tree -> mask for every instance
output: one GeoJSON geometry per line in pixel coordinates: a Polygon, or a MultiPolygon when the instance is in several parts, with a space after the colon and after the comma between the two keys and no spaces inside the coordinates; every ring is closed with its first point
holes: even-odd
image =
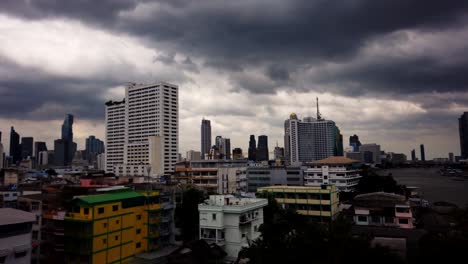
{"type": "Polygon", "coordinates": [[[403,185],[398,185],[392,176],[381,176],[375,173],[371,168],[367,166],[362,166],[362,176],[357,187],[357,193],[366,193],[383,191],[384,192],[395,193],[405,195],[405,189],[403,185]]]}
{"type": "Polygon", "coordinates": [[[205,197],[203,192],[195,188],[191,188],[184,191],[181,206],[177,207],[175,215],[176,221],[177,226],[181,226],[182,238],[184,242],[190,241],[198,239],[199,231],[199,218],[198,205],[204,201],[205,197]]]}

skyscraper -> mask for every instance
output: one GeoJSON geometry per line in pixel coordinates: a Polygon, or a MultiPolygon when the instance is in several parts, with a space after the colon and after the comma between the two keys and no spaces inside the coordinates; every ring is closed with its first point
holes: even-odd
{"type": "Polygon", "coordinates": [[[203,117],[201,125],[201,158],[204,159],[206,154],[209,154],[211,146],[211,125],[210,120],[205,120],[203,117]]]}
{"type": "Polygon", "coordinates": [[[74,116],[70,114],[67,114],[62,125],[61,130],[61,139],[54,140],[54,164],[58,166],[66,166],[70,165],[74,157],[75,153],[77,149],[77,144],[73,140],[73,130],[74,116]]]}
{"type": "Polygon", "coordinates": [[[85,148],[85,156],[84,158],[90,162],[92,162],[96,160],[96,156],[99,154],[104,153],[104,142],[92,135],[86,139],[85,148]]]}
{"type": "Polygon", "coordinates": [[[425,153],[424,144],[421,144],[420,147],[420,153],[421,161],[425,161],[425,153]]]}
{"type": "Polygon", "coordinates": [[[22,137],[21,140],[21,155],[22,159],[25,159],[33,156],[33,137],[22,137]]]}
{"type": "Polygon", "coordinates": [[[280,160],[284,159],[284,148],[278,146],[278,144],[276,144],[276,146],[274,150],[274,159],[277,160],[279,159],[280,160]]]}
{"type": "Polygon", "coordinates": [[[461,155],[462,159],[468,159],[468,112],[465,112],[460,116],[459,121],[459,131],[460,141],[461,155]]]}
{"type": "Polygon", "coordinates": [[[41,142],[38,141],[34,142],[34,156],[36,159],[37,162],[39,156],[38,153],[43,151],[47,151],[47,147],[45,142],[41,142]]]}
{"type": "Polygon", "coordinates": [[[173,172],[178,155],[178,86],[163,82],[151,84],[131,84],[125,88],[125,99],[120,102],[108,101],[106,105],[106,171],[114,173],[119,176],[159,176],[173,172]]]}
{"type": "Polygon", "coordinates": [[[412,161],[416,161],[416,152],[414,148],[411,152],[411,159],[412,161]]]}
{"type": "Polygon", "coordinates": [[[14,129],[14,127],[11,127],[10,138],[10,155],[12,158],[13,164],[17,164],[21,159],[21,151],[20,140],[20,136],[14,129]]]}
{"type": "Polygon", "coordinates": [[[257,161],[256,154],[256,142],[255,137],[254,135],[250,135],[249,145],[248,152],[248,160],[253,161],[257,161]]]}
{"type": "Polygon", "coordinates": [[[229,160],[231,159],[231,150],[230,139],[228,138],[223,138],[223,151],[224,159],[229,160]]]}
{"type": "Polygon", "coordinates": [[[1,130],[0,133],[0,171],[4,166],[4,149],[3,145],[1,141],[2,139],[1,134],[1,130]]]}
{"type": "Polygon", "coordinates": [[[232,157],[233,160],[239,160],[244,158],[243,156],[242,149],[240,148],[234,148],[232,152],[233,156],[232,157]]]}
{"type": "Polygon", "coordinates": [[[343,144],[343,136],[340,131],[340,130],[336,125],[335,138],[335,146],[334,155],[337,156],[342,156],[344,155],[343,144]]]}
{"type": "Polygon", "coordinates": [[[62,125],[61,135],[61,139],[69,141],[73,141],[73,130],[74,116],[70,114],[67,114],[62,125]]]}
{"type": "Polygon", "coordinates": [[[289,159],[290,162],[305,162],[323,159],[335,155],[336,143],[336,126],[334,121],[322,119],[323,118],[317,119],[311,117],[307,117],[302,121],[297,118],[296,114],[291,114],[289,119],[285,121],[285,153],[289,159]]]}
{"type": "Polygon", "coordinates": [[[256,157],[257,161],[267,161],[269,160],[268,141],[268,137],[265,135],[260,135],[258,138],[258,146],[256,154],[256,157]]]}
{"type": "Polygon", "coordinates": [[[358,152],[359,150],[360,145],[361,147],[361,141],[360,143],[359,138],[355,133],[352,137],[351,135],[349,139],[349,144],[352,148],[353,153],[354,152],[358,152]]]}

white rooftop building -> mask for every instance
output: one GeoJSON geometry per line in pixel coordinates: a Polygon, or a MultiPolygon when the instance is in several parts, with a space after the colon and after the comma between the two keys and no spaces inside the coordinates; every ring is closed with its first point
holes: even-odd
{"type": "Polygon", "coordinates": [[[0,208],[0,216],[0,257],[1,263],[29,264],[31,263],[32,239],[32,225],[36,220],[36,216],[32,213],[10,208],[0,208]]]}
{"type": "Polygon", "coordinates": [[[212,195],[202,204],[198,204],[200,229],[199,233],[200,238],[210,243],[215,243],[226,251],[228,259],[236,259],[242,247],[248,247],[250,241],[257,239],[260,235],[259,228],[263,221],[263,209],[268,203],[266,199],[250,198],[237,198],[231,195],[212,195]]]}

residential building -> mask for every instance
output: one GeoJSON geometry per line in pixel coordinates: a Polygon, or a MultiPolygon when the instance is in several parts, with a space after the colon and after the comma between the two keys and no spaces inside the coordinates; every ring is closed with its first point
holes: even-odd
{"type": "Polygon", "coordinates": [[[269,160],[268,141],[268,137],[265,135],[260,135],[258,138],[258,145],[256,153],[256,160],[259,161],[267,161],[269,160]]]}
{"type": "Polygon", "coordinates": [[[293,209],[299,214],[308,216],[322,222],[329,222],[335,218],[339,212],[338,206],[339,202],[338,190],[335,185],[323,185],[319,186],[276,186],[262,187],[257,189],[257,193],[268,192],[273,193],[276,201],[285,209],[293,209]]]}
{"type": "Polygon", "coordinates": [[[247,178],[246,174],[247,164],[247,160],[221,160],[196,160],[177,163],[173,179],[178,182],[184,184],[191,184],[208,191],[223,194],[227,194],[238,193],[247,191],[247,178]]]}
{"type": "Polygon", "coordinates": [[[361,160],[363,163],[370,164],[381,164],[381,146],[374,143],[371,144],[365,144],[361,145],[359,149],[361,154],[361,160]]]}
{"type": "Polygon", "coordinates": [[[257,150],[255,137],[254,135],[250,135],[249,145],[248,150],[248,160],[253,161],[257,161],[256,152],[257,150]]]}
{"type": "Polygon", "coordinates": [[[9,189],[11,188],[2,188],[2,190],[0,190],[0,208],[17,208],[17,203],[18,197],[21,193],[21,192],[14,190],[9,189]]]}
{"type": "Polygon", "coordinates": [[[394,165],[399,165],[403,164],[407,161],[407,157],[405,154],[401,153],[387,152],[389,153],[385,153],[385,158],[386,162],[391,164],[394,165]]]}
{"type": "Polygon", "coordinates": [[[420,146],[421,160],[421,161],[425,161],[426,160],[425,157],[425,153],[424,144],[421,144],[420,146]]]}
{"type": "Polygon", "coordinates": [[[29,157],[33,157],[33,137],[22,137],[21,140],[21,157],[22,159],[26,159],[29,157]]]}
{"type": "Polygon", "coordinates": [[[243,153],[241,148],[234,148],[232,152],[232,159],[235,160],[239,160],[244,159],[243,153]]]}
{"type": "Polygon", "coordinates": [[[105,153],[101,153],[96,156],[97,163],[96,164],[96,169],[100,170],[104,170],[105,172],[106,167],[105,163],[106,159],[104,158],[106,158],[105,153]]]}
{"type": "Polygon", "coordinates": [[[191,151],[187,151],[186,155],[186,159],[187,161],[196,160],[201,160],[201,152],[199,151],[189,150],[191,151]]]}
{"type": "Polygon", "coordinates": [[[337,186],[338,191],[349,192],[354,191],[359,182],[362,177],[358,168],[359,164],[359,161],[354,160],[344,157],[331,157],[310,163],[308,168],[304,171],[304,186],[318,186],[331,184],[337,186]]]}
{"type": "Polygon", "coordinates": [[[349,139],[349,144],[352,148],[352,152],[358,152],[361,145],[362,145],[360,141],[359,142],[359,138],[355,133],[352,137],[351,135],[349,139]]]}
{"type": "Polygon", "coordinates": [[[106,172],[112,172],[119,176],[145,176],[149,173],[153,177],[158,177],[172,173],[178,158],[178,86],[163,82],[151,84],[131,84],[125,88],[125,99],[120,102],[110,101],[106,103],[106,172]]]}
{"type": "Polygon", "coordinates": [[[413,221],[413,216],[411,208],[405,196],[391,193],[379,192],[369,193],[358,195],[353,199],[354,213],[354,221],[356,225],[373,226],[381,226],[401,228],[410,229],[414,228],[413,221]]]}
{"type": "Polygon", "coordinates": [[[303,171],[304,167],[298,166],[282,166],[269,165],[265,166],[256,166],[248,167],[246,171],[247,173],[247,180],[248,192],[256,192],[257,188],[261,187],[277,185],[300,186],[304,186],[304,180],[303,171]]]}
{"type": "Polygon", "coordinates": [[[289,119],[285,121],[285,151],[291,163],[302,162],[308,162],[334,156],[337,144],[336,141],[337,137],[336,134],[337,132],[335,122],[323,119],[316,119],[311,117],[307,117],[303,120],[299,120],[296,114],[291,114],[289,119]]]}
{"type": "Polygon", "coordinates": [[[468,159],[468,112],[464,112],[460,117],[458,120],[459,120],[459,131],[460,143],[461,155],[462,159],[468,159]]]}
{"type": "Polygon", "coordinates": [[[232,260],[236,260],[242,247],[248,247],[256,239],[260,236],[259,228],[263,223],[263,209],[268,203],[267,199],[249,198],[237,198],[231,195],[212,195],[203,203],[198,205],[199,217],[199,234],[200,238],[210,243],[214,243],[221,247],[227,254],[227,259],[232,260]]]}
{"type": "Polygon", "coordinates": [[[11,127],[10,136],[10,144],[9,153],[11,158],[12,156],[12,162],[13,164],[17,164],[21,159],[21,153],[20,136],[14,129],[14,127],[11,127]]]}
{"type": "Polygon", "coordinates": [[[411,159],[414,163],[417,159],[416,157],[416,153],[415,149],[412,149],[411,152],[411,159]]]}
{"type": "Polygon", "coordinates": [[[11,208],[0,208],[0,231],[0,260],[6,264],[31,264],[32,224],[37,220],[34,214],[11,208]]]}
{"type": "Polygon", "coordinates": [[[42,224],[42,202],[43,194],[31,194],[29,195],[25,195],[18,197],[18,209],[34,214],[36,218],[32,226],[32,263],[40,263],[41,259],[41,250],[40,252],[42,236],[41,234],[42,224]]]}
{"type": "Polygon", "coordinates": [[[134,255],[142,252],[155,250],[160,247],[161,225],[161,218],[160,214],[161,208],[158,191],[152,191],[140,193],[127,189],[114,190],[110,190],[101,194],[81,196],[75,197],[72,201],[71,211],[66,214],[65,221],[65,250],[67,263],[128,263],[134,255]]]}
{"type": "Polygon", "coordinates": [[[206,159],[206,157],[209,153],[212,145],[211,142],[211,124],[210,120],[207,120],[203,118],[202,120],[201,127],[201,157],[202,159],[206,159]]]}

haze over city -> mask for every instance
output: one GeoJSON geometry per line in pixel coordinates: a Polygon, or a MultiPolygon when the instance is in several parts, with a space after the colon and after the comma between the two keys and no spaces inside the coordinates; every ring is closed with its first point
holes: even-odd
{"type": "MultiPolygon", "coordinates": [[[[315,96],[320,97],[320,108],[324,117],[335,121],[346,138],[357,133],[364,143],[378,142],[386,150],[408,153],[421,144],[425,144],[427,158],[446,157],[448,152],[460,153],[457,118],[468,106],[466,49],[468,44],[467,1],[314,1],[233,1],[226,3],[207,1],[50,1],[18,1],[0,1],[0,130],[6,132],[12,124],[23,135],[33,131],[35,139],[51,144],[59,135],[59,129],[64,115],[69,112],[75,116],[75,137],[79,148],[83,147],[85,138],[91,134],[104,139],[104,103],[108,100],[121,100],[127,82],[142,82],[167,81],[180,86],[180,152],[199,148],[199,136],[192,135],[199,130],[200,119],[204,117],[212,121],[213,136],[220,135],[230,137],[232,145],[247,149],[248,134],[268,134],[270,149],[283,142],[283,123],[293,111],[301,117],[315,115],[315,96]]],[[[4,141],[8,142],[8,133],[4,133],[4,141]]]]}

